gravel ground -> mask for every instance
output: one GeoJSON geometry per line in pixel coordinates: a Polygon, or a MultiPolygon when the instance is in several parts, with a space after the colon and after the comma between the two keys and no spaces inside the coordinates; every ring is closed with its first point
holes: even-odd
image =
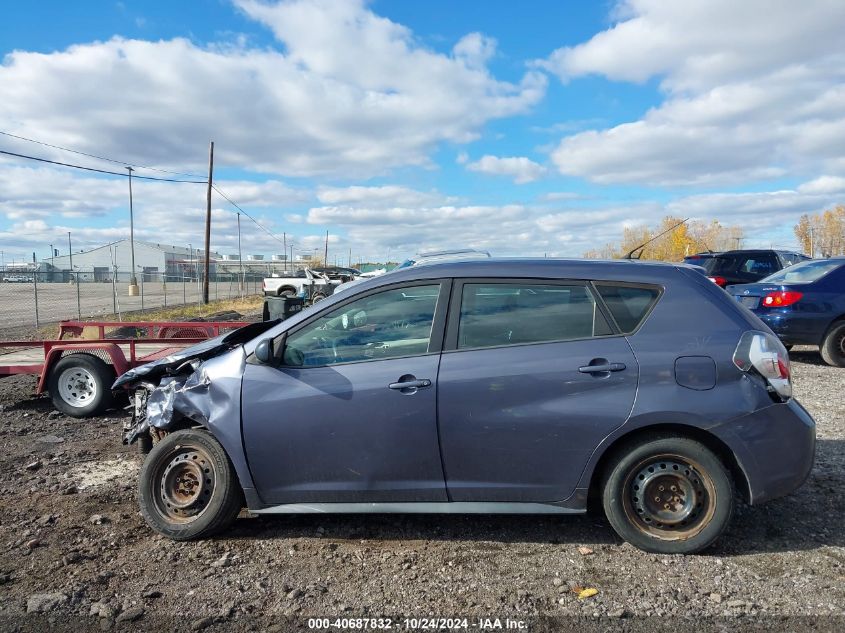
{"type": "Polygon", "coordinates": [[[619,541],[603,517],[433,516],[309,516],[242,518],[223,537],[202,542],[176,543],[154,535],[143,523],[137,510],[135,491],[139,458],[119,441],[122,413],[90,420],[75,420],[53,413],[48,399],[29,397],[35,382],[30,376],[0,380],[0,582],[0,626],[5,630],[79,629],[182,630],[307,630],[307,617],[393,617],[393,626],[407,630],[404,617],[467,616],[469,628],[483,629],[484,618],[512,618],[531,630],[677,630],[681,624],[688,630],[845,630],[845,390],[845,370],[823,366],[816,351],[793,352],[796,395],[818,421],[817,462],[807,483],[792,496],[758,507],[741,507],[728,534],[702,556],[649,555],[619,541]],[[597,588],[593,597],[579,599],[572,588],[597,588]]]}

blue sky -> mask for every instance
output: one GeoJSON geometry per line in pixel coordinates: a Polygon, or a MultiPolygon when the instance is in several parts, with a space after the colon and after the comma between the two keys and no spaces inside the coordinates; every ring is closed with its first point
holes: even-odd
{"type": "MultiPolygon", "coordinates": [[[[623,228],[673,215],[743,226],[746,246],[795,246],[791,228],[802,213],[815,212],[842,201],[845,190],[844,55],[840,34],[845,18],[842,2],[811,0],[797,17],[790,2],[695,0],[683,4],[653,0],[613,2],[430,2],[330,0],[208,0],[192,2],[90,2],[9,3],[0,22],[0,130],[145,167],[204,174],[208,140],[215,140],[217,184],[275,236],[289,235],[301,252],[311,251],[330,230],[332,251],[341,258],[376,260],[434,248],[472,246],[503,255],[576,255],[620,238],[623,228]]],[[[81,247],[121,238],[129,231],[125,180],[0,157],[0,245],[5,253],[48,255],[45,245],[71,229],[81,247]]],[[[196,184],[137,183],[135,204],[140,237],[182,244],[201,240],[204,191],[196,184]]],[[[0,135],[0,149],[108,169],[118,166],[0,135]]],[[[213,247],[228,253],[236,241],[234,208],[215,196],[213,247]]],[[[247,221],[243,236],[250,252],[277,252],[277,240],[247,221]]]]}

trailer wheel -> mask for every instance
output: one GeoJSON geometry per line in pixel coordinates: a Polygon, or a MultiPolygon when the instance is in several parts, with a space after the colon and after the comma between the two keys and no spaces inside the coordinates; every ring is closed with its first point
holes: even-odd
{"type": "Polygon", "coordinates": [[[114,402],[111,387],[116,377],[112,367],[99,358],[90,354],[79,353],[65,356],[56,363],[52,369],[48,381],[48,389],[53,403],[56,409],[72,417],[86,417],[95,415],[107,409],[114,402]]]}

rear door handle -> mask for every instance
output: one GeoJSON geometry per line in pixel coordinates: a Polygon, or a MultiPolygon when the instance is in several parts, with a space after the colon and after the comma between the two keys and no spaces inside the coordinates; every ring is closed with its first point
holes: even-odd
{"type": "Polygon", "coordinates": [[[627,366],[623,363],[616,362],[614,363],[609,363],[593,365],[590,365],[579,367],[578,371],[582,373],[587,373],[591,374],[594,373],[615,372],[625,370],[627,366]]]}
{"type": "Polygon", "coordinates": [[[418,379],[414,380],[390,383],[387,387],[394,390],[401,390],[422,388],[431,386],[431,380],[427,379],[418,379]]]}

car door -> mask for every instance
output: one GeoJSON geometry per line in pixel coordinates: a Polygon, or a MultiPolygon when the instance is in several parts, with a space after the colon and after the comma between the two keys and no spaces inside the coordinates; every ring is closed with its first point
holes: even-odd
{"type": "Polygon", "coordinates": [[[548,502],[564,500],[572,494],[588,458],[601,439],[624,422],[633,408],[639,368],[626,339],[615,332],[588,283],[527,280],[462,280],[455,283],[445,346],[438,379],[438,410],[443,460],[449,494],[452,501],[505,502],[548,502]]]}
{"type": "Polygon", "coordinates": [[[446,501],[436,422],[436,383],[450,281],[428,281],[374,290],[324,310],[275,341],[279,366],[248,363],[244,374],[242,408],[245,451],[259,495],[265,503],[446,501]]]}

